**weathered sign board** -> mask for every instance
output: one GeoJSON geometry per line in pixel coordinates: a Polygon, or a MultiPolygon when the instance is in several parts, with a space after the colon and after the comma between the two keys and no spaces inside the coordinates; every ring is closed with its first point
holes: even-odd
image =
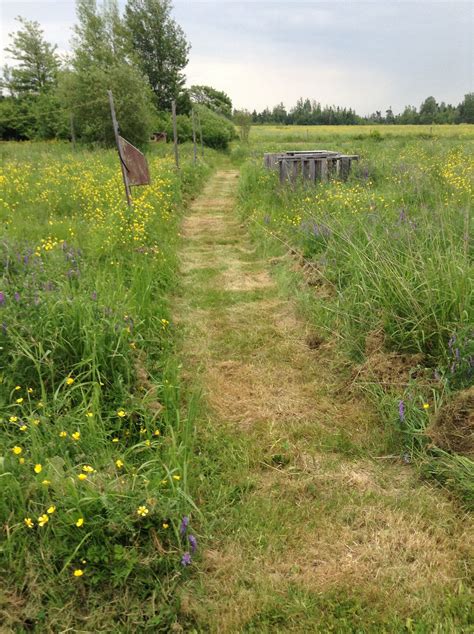
{"type": "Polygon", "coordinates": [[[118,137],[121,159],[123,162],[126,170],[127,180],[129,185],[145,185],[150,184],[150,177],[149,170],[146,158],[143,153],[122,137],[118,137]]]}

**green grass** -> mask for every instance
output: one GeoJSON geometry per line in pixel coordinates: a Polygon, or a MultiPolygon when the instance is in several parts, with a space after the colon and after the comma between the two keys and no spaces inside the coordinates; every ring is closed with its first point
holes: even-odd
{"type": "MultiPolygon", "coordinates": [[[[355,128],[303,127],[263,127],[253,128],[240,188],[240,210],[261,250],[267,257],[284,254],[293,249],[311,263],[310,275],[316,279],[316,290],[311,290],[303,283],[295,284],[306,313],[319,332],[326,338],[336,338],[355,363],[371,360],[365,345],[372,333],[378,332],[383,352],[414,356],[413,365],[423,364],[425,381],[411,381],[393,376],[391,386],[378,387],[376,378],[365,378],[364,388],[371,393],[385,419],[398,435],[405,450],[412,454],[429,443],[423,432],[430,419],[456,391],[472,384],[472,288],[469,281],[472,276],[472,256],[468,240],[472,202],[474,167],[472,156],[474,131],[472,126],[434,126],[429,131],[407,126],[377,128],[381,138],[371,137],[370,127],[355,128]],[[333,182],[312,188],[280,188],[276,175],[263,169],[260,162],[263,151],[322,146],[361,155],[348,183],[333,182]],[[407,413],[403,422],[398,419],[398,404],[402,399],[407,413]],[[425,401],[432,406],[428,413],[421,408],[425,401]]],[[[472,463],[466,456],[458,467],[463,473],[467,467],[474,476],[472,463]]],[[[465,487],[465,502],[472,504],[471,487],[465,487]]],[[[235,150],[241,162],[246,149],[235,150]]],[[[455,468],[457,458],[453,455],[451,465],[455,468]]]]}
{"type": "Polygon", "coordinates": [[[98,150],[72,152],[69,144],[4,144],[3,203],[0,220],[4,230],[0,247],[0,432],[1,444],[0,459],[3,590],[0,605],[3,622],[14,631],[47,631],[78,627],[96,631],[113,625],[126,631],[145,623],[157,631],[168,628],[175,612],[174,589],[187,570],[180,564],[184,552],[190,551],[186,536],[180,534],[181,519],[195,509],[188,487],[188,465],[192,444],[193,410],[180,414],[181,389],[175,349],[175,328],[170,315],[170,297],[177,284],[176,248],[182,211],[188,200],[198,192],[211,167],[206,164],[192,165],[188,148],[179,174],[161,147],[149,156],[152,186],[133,190],[134,210],[125,207],[116,152],[98,150]]]}

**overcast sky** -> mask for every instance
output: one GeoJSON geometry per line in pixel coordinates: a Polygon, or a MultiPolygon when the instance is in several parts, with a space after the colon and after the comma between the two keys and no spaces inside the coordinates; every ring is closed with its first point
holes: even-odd
{"type": "MultiPolygon", "coordinates": [[[[432,95],[441,101],[457,104],[465,93],[473,91],[473,56],[474,2],[392,1],[359,2],[353,0],[325,2],[309,1],[209,1],[175,0],[173,14],[191,42],[190,62],[185,71],[188,84],[206,84],[225,91],[232,99],[234,106],[260,110],[282,101],[289,108],[301,95],[316,99],[322,103],[354,107],[361,114],[392,107],[396,113],[409,103],[418,106],[425,97],[432,95]]],[[[14,17],[20,15],[40,22],[49,41],[58,45],[60,52],[68,52],[72,25],[75,20],[75,4],[73,0],[0,0],[2,15],[2,48],[8,44],[8,33],[16,29],[14,17]]]]}

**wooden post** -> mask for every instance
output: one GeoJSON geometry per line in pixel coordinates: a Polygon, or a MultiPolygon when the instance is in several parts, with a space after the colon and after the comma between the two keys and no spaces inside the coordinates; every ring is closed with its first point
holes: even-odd
{"type": "Polygon", "coordinates": [[[202,130],[200,116],[199,112],[197,112],[198,124],[199,132],[200,136],[201,156],[204,157],[204,148],[202,130]]]}
{"type": "Polygon", "coordinates": [[[196,133],[195,120],[194,107],[192,110],[192,124],[193,144],[193,156],[194,164],[198,163],[197,162],[197,154],[196,133]]]}
{"type": "Polygon", "coordinates": [[[174,99],[172,102],[172,112],[173,128],[174,148],[175,160],[176,168],[179,169],[179,164],[178,141],[177,131],[176,110],[176,103],[174,99]]]}
{"type": "Polygon", "coordinates": [[[74,117],[72,111],[70,114],[70,122],[71,138],[73,149],[76,150],[76,141],[74,123],[74,117]]]}
{"type": "Polygon", "coordinates": [[[314,184],[315,183],[316,175],[316,160],[312,158],[312,159],[309,160],[309,177],[310,183],[314,184]]]}
{"type": "Polygon", "coordinates": [[[351,167],[351,159],[347,157],[341,157],[340,162],[340,176],[341,180],[346,181],[348,178],[351,167]]]}
{"type": "Polygon", "coordinates": [[[125,191],[126,195],[127,205],[131,208],[132,204],[131,200],[130,187],[128,180],[125,164],[122,156],[119,139],[119,130],[115,112],[113,96],[112,91],[108,89],[108,95],[111,113],[114,132],[121,168],[125,191]]]}

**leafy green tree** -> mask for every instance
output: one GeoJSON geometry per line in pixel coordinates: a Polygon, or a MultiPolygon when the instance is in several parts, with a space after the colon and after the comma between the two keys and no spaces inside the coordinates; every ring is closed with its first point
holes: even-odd
{"type": "Polygon", "coordinates": [[[109,88],[113,93],[121,134],[135,144],[142,145],[148,140],[151,131],[153,110],[152,93],[147,80],[135,62],[130,52],[129,41],[115,1],[111,0],[99,11],[95,0],[78,0],[77,7],[78,24],[75,28],[74,51],[71,71],[63,75],[59,90],[65,102],[74,114],[75,129],[78,137],[86,142],[97,142],[108,145],[114,143],[114,137],[107,95],[109,88]]]}
{"type": "Polygon", "coordinates": [[[248,142],[250,131],[252,124],[252,114],[247,110],[238,110],[234,112],[234,123],[239,127],[240,137],[243,142],[248,142]]]}
{"type": "Polygon", "coordinates": [[[438,112],[438,105],[435,98],[432,96],[430,96],[421,104],[419,113],[419,117],[420,123],[425,124],[430,124],[435,123],[438,112]]]}
{"type": "Polygon", "coordinates": [[[184,84],[184,76],[182,72],[188,61],[188,54],[190,47],[181,28],[170,16],[172,6],[170,0],[128,0],[125,9],[125,22],[128,29],[131,42],[141,69],[147,77],[155,95],[156,105],[163,110],[169,110],[172,99],[177,99],[181,92],[184,84]]]}
{"type": "Polygon", "coordinates": [[[34,95],[47,91],[56,85],[57,75],[60,64],[55,45],[51,45],[44,39],[43,32],[38,22],[26,20],[20,16],[15,19],[22,25],[17,32],[10,34],[13,43],[5,49],[16,63],[15,67],[6,67],[4,71],[3,83],[14,96],[34,95]]]}
{"type": "Polygon", "coordinates": [[[459,106],[459,116],[460,122],[469,123],[474,123],[474,93],[469,93],[465,95],[463,102],[459,106]]]}
{"type": "Polygon", "coordinates": [[[232,114],[232,102],[229,96],[224,92],[205,85],[192,85],[190,91],[191,99],[195,102],[206,106],[211,110],[228,118],[231,118],[232,114]]]}

